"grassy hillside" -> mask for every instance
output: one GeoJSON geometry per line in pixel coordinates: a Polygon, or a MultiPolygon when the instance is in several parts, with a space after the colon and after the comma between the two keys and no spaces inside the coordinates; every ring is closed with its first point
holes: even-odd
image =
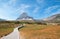
{"type": "Polygon", "coordinates": [[[43,25],[31,24],[26,24],[24,28],[20,29],[20,34],[22,39],[60,39],[60,25],[43,25]]]}

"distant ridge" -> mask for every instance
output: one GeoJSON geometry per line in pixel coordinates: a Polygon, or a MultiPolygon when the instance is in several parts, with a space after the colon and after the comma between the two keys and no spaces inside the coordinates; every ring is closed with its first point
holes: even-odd
{"type": "Polygon", "coordinates": [[[43,20],[49,22],[60,23],[60,14],[57,14],[53,15],[43,20]]]}

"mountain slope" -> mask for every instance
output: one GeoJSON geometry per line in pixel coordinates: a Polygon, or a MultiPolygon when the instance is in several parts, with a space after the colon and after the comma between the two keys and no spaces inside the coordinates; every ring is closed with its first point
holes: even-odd
{"type": "Polygon", "coordinates": [[[28,13],[23,13],[16,19],[19,20],[32,20],[34,19],[26,14],[28,13]]]}
{"type": "Polygon", "coordinates": [[[0,18],[0,21],[5,21],[5,20],[0,18]]]}
{"type": "Polygon", "coordinates": [[[45,19],[43,20],[49,22],[60,23],[60,14],[54,14],[56,15],[52,15],[52,16],[45,19]]]}

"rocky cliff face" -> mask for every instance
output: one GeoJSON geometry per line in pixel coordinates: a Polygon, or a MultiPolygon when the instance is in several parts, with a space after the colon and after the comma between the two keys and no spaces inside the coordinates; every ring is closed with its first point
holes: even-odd
{"type": "Polygon", "coordinates": [[[33,20],[33,18],[29,16],[28,15],[27,13],[23,13],[16,19],[19,20],[33,20]]]}

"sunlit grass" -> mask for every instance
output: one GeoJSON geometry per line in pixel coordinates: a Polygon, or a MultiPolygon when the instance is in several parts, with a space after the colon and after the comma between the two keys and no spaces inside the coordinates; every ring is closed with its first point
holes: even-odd
{"type": "Polygon", "coordinates": [[[15,27],[19,26],[19,24],[9,23],[0,23],[0,38],[7,35],[11,33],[15,27]]]}
{"type": "Polygon", "coordinates": [[[44,25],[32,24],[26,24],[28,25],[24,25],[26,26],[21,29],[20,30],[20,35],[24,37],[24,39],[60,39],[60,26],[56,25],[44,25]]]}
{"type": "Polygon", "coordinates": [[[12,32],[13,30],[13,28],[0,28],[0,37],[5,36],[12,32]]]}
{"type": "Polygon", "coordinates": [[[24,26],[21,30],[40,30],[45,28],[49,26],[46,25],[36,25],[32,24],[34,25],[29,24],[28,26],[28,24],[24,26]]]}

